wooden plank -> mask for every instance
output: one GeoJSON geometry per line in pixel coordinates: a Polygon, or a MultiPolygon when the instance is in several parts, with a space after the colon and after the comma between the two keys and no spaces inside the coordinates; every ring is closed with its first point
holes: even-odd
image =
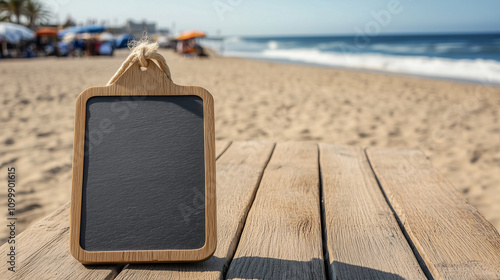
{"type": "Polygon", "coordinates": [[[366,157],[364,150],[360,147],[320,144],[320,161],[323,195],[326,235],[326,241],[331,269],[331,279],[426,279],[417,261],[379,187],[366,157]]]}
{"type": "Polygon", "coordinates": [[[225,140],[216,140],[215,146],[216,148],[216,159],[217,159],[224,153],[231,143],[231,141],[225,140]]]}
{"type": "Polygon", "coordinates": [[[271,155],[274,144],[259,142],[233,142],[217,161],[217,231],[218,242],[216,251],[210,259],[202,263],[184,264],[133,265],[128,266],[118,275],[117,279],[223,279],[225,270],[233,256],[248,212],[255,196],[255,193],[264,169],[271,155]]]}
{"type": "MultiPolygon", "coordinates": [[[[68,202],[47,217],[31,226],[17,236],[15,241],[16,255],[16,272],[7,271],[8,265],[5,261],[0,262],[0,269],[2,272],[2,279],[38,279],[46,277],[53,279],[112,279],[118,272],[122,266],[118,265],[94,266],[84,266],[71,256],[69,250],[69,225],[70,203],[68,202]]],[[[1,254],[5,259],[11,244],[5,243],[0,249],[1,254]]]]}
{"type": "Polygon", "coordinates": [[[433,277],[437,279],[500,279],[500,236],[495,228],[472,206],[461,195],[430,163],[424,154],[419,151],[378,149],[368,149],[367,154],[373,169],[387,198],[398,217],[413,245],[433,277]]]}
{"type": "Polygon", "coordinates": [[[265,171],[254,202],[248,216],[235,256],[231,262],[227,275],[227,279],[321,279],[325,278],[322,248],[319,190],[318,157],[318,149],[316,144],[308,143],[284,143],[277,145],[268,166],[265,171]]]}

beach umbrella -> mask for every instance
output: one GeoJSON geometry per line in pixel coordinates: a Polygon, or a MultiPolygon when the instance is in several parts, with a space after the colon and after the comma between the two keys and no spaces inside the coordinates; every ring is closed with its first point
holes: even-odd
{"type": "Polygon", "coordinates": [[[124,34],[119,36],[118,36],[115,43],[115,47],[118,48],[125,48],[128,46],[128,42],[133,40],[135,39],[134,36],[133,36],[129,34],[124,34]]]}
{"type": "Polygon", "coordinates": [[[169,38],[166,36],[159,36],[156,40],[160,48],[161,47],[166,47],[169,43],[169,38]]]}
{"type": "Polygon", "coordinates": [[[62,30],[58,32],[58,37],[62,37],[68,33],[77,33],[75,34],[84,33],[100,33],[105,31],[105,26],[93,25],[87,25],[85,26],[76,26],[67,28],[62,30]]]}
{"type": "Polygon", "coordinates": [[[59,31],[55,28],[48,27],[44,27],[39,29],[36,31],[36,36],[49,36],[53,37],[57,36],[58,32],[59,31]]]}
{"type": "Polygon", "coordinates": [[[114,40],[114,36],[112,34],[107,32],[104,32],[99,35],[99,40],[102,41],[112,41],[114,40]]]}
{"type": "Polygon", "coordinates": [[[20,42],[22,40],[30,40],[34,39],[35,35],[33,31],[26,27],[21,25],[5,22],[0,22],[0,36],[5,38],[5,40],[9,43],[16,44],[20,42]]]}
{"type": "Polygon", "coordinates": [[[67,34],[71,33],[76,34],[80,27],[76,27],[76,26],[74,27],[70,27],[59,31],[58,34],[59,37],[63,37],[67,34]]]}
{"type": "Polygon", "coordinates": [[[67,42],[71,42],[75,39],[76,35],[76,34],[71,32],[66,34],[62,37],[62,38],[63,41],[67,42]]]}
{"type": "Polygon", "coordinates": [[[93,37],[91,33],[85,32],[87,33],[78,34],[78,38],[83,39],[85,40],[90,39],[93,37]]]}
{"type": "Polygon", "coordinates": [[[188,31],[180,34],[177,38],[177,40],[186,40],[195,38],[200,37],[204,37],[207,35],[203,32],[199,31],[188,31]]]}
{"type": "Polygon", "coordinates": [[[93,25],[91,26],[84,26],[84,30],[81,32],[79,33],[100,33],[105,31],[106,29],[106,27],[104,26],[97,26],[93,25]]]}

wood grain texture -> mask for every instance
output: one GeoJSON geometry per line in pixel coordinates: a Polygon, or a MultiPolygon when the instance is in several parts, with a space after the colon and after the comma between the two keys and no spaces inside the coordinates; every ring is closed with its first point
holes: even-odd
{"type": "Polygon", "coordinates": [[[198,279],[202,280],[209,279],[223,279],[225,271],[234,254],[248,212],[255,196],[256,190],[265,167],[271,155],[274,144],[261,142],[233,142],[217,161],[217,198],[218,244],[215,254],[208,260],[201,263],[185,264],[131,265],[126,268],[118,275],[117,279],[198,279]]]}
{"type": "Polygon", "coordinates": [[[360,147],[319,144],[320,152],[320,165],[322,182],[326,235],[326,240],[333,279],[426,279],[417,261],[379,187],[366,157],[364,150],[360,147]]]}
{"type": "Polygon", "coordinates": [[[231,143],[231,141],[225,140],[216,140],[215,144],[216,158],[217,159],[224,153],[231,143]]]}
{"type": "Polygon", "coordinates": [[[322,252],[322,242],[319,193],[318,154],[317,144],[308,143],[281,143],[276,146],[271,159],[265,171],[254,202],[248,216],[235,256],[231,262],[227,275],[227,279],[324,279],[324,262],[322,252]]]}
{"type": "Polygon", "coordinates": [[[75,132],[73,154],[73,164],[70,224],[70,250],[73,256],[80,261],[87,264],[100,263],[127,263],[150,262],[187,261],[200,261],[208,258],[216,249],[216,218],[215,175],[215,147],[213,98],[209,92],[202,88],[176,85],[151,61],[147,71],[141,71],[137,62],[132,66],[110,86],[89,88],[80,94],[76,101],[75,132]],[[184,96],[188,95],[197,96],[203,99],[205,160],[206,226],[206,243],[202,248],[191,250],[161,250],[92,252],[82,249],[79,242],[80,238],[81,207],[85,136],[86,103],[89,98],[100,96],[162,96],[160,95],[177,96],[184,96]]]}
{"type": "MultiPolygon", "coordinates": [[[[69,237],[69,224],[70,204],[69,202],[51,214],[22,232],[16,239],[16,272],[12,273],[7,270],[7,263],[4,261],[0,262],[0,279],[37,279],[41,280],[50,279],[111,279],[119,273],[121,265],[91,266],[85,266],[72,257],[68,249],[69,237]]],[[[6,243],[0,248],[1,253],[5,261],[10,244],[6,243]]]]}
{"type": "Polygon", "coordinates": [[[430,163],[421,151],[378,149],[373,148],[366,151],[370,162],[383,190],[415,248],[425,263],[431,275],[436,279],[500,279],[500,236],[494,227],[472,206],[461,195],[430,163]]]}

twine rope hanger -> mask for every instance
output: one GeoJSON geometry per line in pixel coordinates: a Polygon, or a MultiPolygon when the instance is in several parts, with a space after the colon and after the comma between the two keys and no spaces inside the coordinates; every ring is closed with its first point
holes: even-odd
{"type": "Polygon", "coordinates": [[[165,59],[162,55],[157,52],[158,47],[158,43],[154,42],[150,42],[147,38],[144,38],[139,41],[133,41],[129,44],[131,47],[131,52],[127,58],[107,84],[108,86],[115,82],[121,76],[125,73],[127,69],[133,65],[134,63],[138,62],[140,67],[141,71],[146,71],[148,66],[148,60],[150,60],[157,64],[158,67],[166,74],[167,78],[171,80],[171,76],[170,71],[165,59]]]}

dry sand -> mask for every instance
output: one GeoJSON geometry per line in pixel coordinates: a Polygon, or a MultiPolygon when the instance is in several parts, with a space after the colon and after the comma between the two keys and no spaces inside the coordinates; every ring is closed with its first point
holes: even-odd
{"type": "MultiPolygon", "coordinates": [[[[434,164],[466,197],[487,219],[500,229],[500,88],[487,86],[403,76],[228,58],[213,57],[207,60],[181,58],[169,52],[163,52],[170,66],[174,81],[182,85],[198,85],[206,88],[214,95],[216,107],[216,139],[245,140],[249,139],[321,141],[338,144],[401,148],[419,148],[429,156],[434,164]]],[[[18,174],[18,197],[17,213],[19,229],[23,229],[68,201],[70,197],[71,161],[75,98],[87,87],[105,85],[127,55],[127,51],[120,51],[114,58],[46,58],[0,61],[0,128],[0,170],[6,175],[8,166],[15,166],[18,174]]],[[[0,194],[0,210],[6,214],[6,187],[0,194]]],[[[8,232],[5,226],[0,233],[0,241],[4,242],[8,232]]]]}

